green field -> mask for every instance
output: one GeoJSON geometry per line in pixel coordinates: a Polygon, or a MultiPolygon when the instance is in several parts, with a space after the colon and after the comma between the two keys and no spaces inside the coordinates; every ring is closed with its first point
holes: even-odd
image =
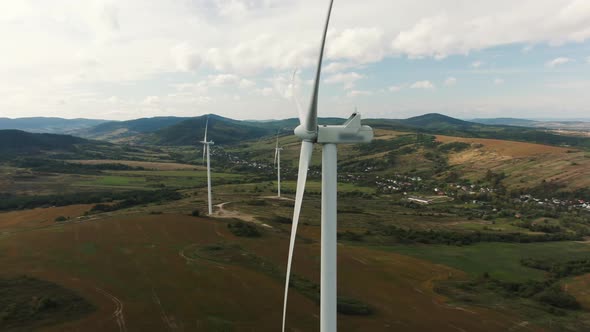
{"type": "MultiPolygon", "coordinates": [[[[340,182],[338,185],[338,189],[339,193],[348,192],[360,192],[370,194],[375,194],[375,189],[373,188],[361,186],[349,183],[344,183],[340,182]]],[[[310,181],[308,180],[306,184],[306,191],[313,192],[321,192],[321,181],[312,180],[310,181]]],[[[281,181],[282,189],[292,191],[296,191],[296,181],[281,181]]]]}
{"type": "Polygon", "coordinates": [[[545,272],[520,265],[520,259],[527,258],[545,259],[552,261],[558,261],[580,259],[590,259],[590,244],[586,243],[566,242],[553,242],[551,243],[534,243],[526,244],[504,243],[482,243],[466,246],[428,245],[402,245],[379,247],[379,249],[398,253],[428,260],[439,264],[443,264],[466,272],[472,276],[479,276],[487,271],[492,277],[508,281],[542,280],[545,272]]]}
{"type": "MultiPolygon", "coordinates": [[[[102,187],[121,187],[137,189],[148,189],[156,187],[182,188],[199,187],[206,185],[207,177],[206,172],[202,171],[111,171],[106,174],[92,177],[74,183],[75,186],[91,187],[95,186],[102,187]]],[[[212,182],[219,181],[237,181],[244,175],[227,173],[211,172],[212,182]]]]}

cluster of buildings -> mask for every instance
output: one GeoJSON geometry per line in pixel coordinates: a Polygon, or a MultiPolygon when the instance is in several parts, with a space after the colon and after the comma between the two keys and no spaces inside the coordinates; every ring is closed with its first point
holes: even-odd
{"type": "Polygon", "coordinates": [[[558,206],[571,207],[583,209],[590,211],[590,201],[586,201],[582,199],[576,199],[570,200],[554,198],[549,199],[547,198],[544,199],[536,198],[529,194],[525,194],[520,196],[517,200],[521,203],[535,204],[539,205],[550,206],[558,206]]]}

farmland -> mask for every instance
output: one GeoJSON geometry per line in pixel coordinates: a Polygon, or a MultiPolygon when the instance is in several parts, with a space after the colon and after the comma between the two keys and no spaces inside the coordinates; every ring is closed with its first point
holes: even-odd
{"type": "Polygon", "coordinates": [[[452,165],[457,165],[459,170],[468,178],[477,178],[483,172],[488,169],[509,174],[509,184],[514,187],[521,187],[529,185],[540,178],[573,188],[587,188],[590,184],[590,154],[581,150],[528,143],[517,143],[501,140],[462,138],[443,136],[437,136],[437,140],[444,143],[457,142],[464,142],[470,144],[473,148],[451,155],[448,162],[452,165]]]}
{"type": "MultiPolygon", "coordinates": [[[[281,266],[286,252],[287,234],[266,231],[262,239],[247,239],[237,238],[228,232],[223,222],[171,214],[163,216],[140,216],[109,218],[100,221],[65,225],[59,228],[34,231],[4,238],[0,247],[2,265],[10,268],[3,270],[3,274],[25,274],[67,285],[90,299],[99,299],[100,310],[81,322],[55,327],[55,330],[82,329],[89,331],[118,330],[117,319],[110,319],[120,302],[125,304],[122,313],[126,330],[156,331],[167,329],[187,329],[224,330],[231,327],[236,330],[275,330],[280,321],[280,305],[282,298],[282,282],[240,265],[202,260],[183,256],[184,251],[194,245],[206,245],[221,242],[237,244],[281,266]]],[[[487,316],[488,323],[481,325],[478,316],[446,304],[444,299],[432,294],[432,281],[453,274],[461,276],[460,271],[404,256],[361,248],[345,247],[341,251],[341,292],[349,296],[358,297],[376,307],[377,314],[369,318],[341,316],[340,323],[344,330],[385,330],[397,326],[409,331],[422,331],[426,324],[440,324],[440,331],[453,331],[455,326],[481,331],[493,331],[499,327],[508,328],[518,323],[517,318],[508,313],[500,313],[473,307],[476,313],[487,316]],[[368,294],[354,285],[361,281],[381,286],[368,294]],[[423,309],[431,314],[430,323],[417,319],[423,309]]],[[[317,304],[294,291],[290,302],[289,326],[304,330],[314,330],[317,325],[317,304]]],[[[320,254],[316,238],[312,243],[299,245],[296,257],[295,273],[317,281],[318,271],[315,262],[320,254]]]]}

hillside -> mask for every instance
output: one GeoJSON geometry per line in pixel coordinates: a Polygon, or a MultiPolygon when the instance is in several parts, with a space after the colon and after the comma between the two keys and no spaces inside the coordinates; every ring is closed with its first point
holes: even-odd
{"type": "MultiPolygon", "coordinates": [[[[443,135],[432,135],[406,131],[395,131],[384,129],[375,129],[375,141],[366,145],[343,145],[339,147],[339,168],[341,173],[361,173],[370,168],[372,173],[387,178],[395,178],[399,175],[418,176],[438,184],[463,180],[473,183],[489,183],[485,178],[489,170],[496,174],[504,174],[501,182],[507,189],[537,189],[544,181],[555,187],[554,191],[561,190],[571,191],[590,187],[590,153],[583,150],[524,142],[483,138],[471,138],[443,135]]],[[[223,149],[243,160],[273,164],[272,160],[275,142],[272,137],[261,140],[223,149]]],[[[292,135],[280,137],[280,143],[283,148],[282,157],[283,173],[294,178],[296,174],[289,171],[296,168],[299,153],[300,142],[292,135]]],[[[312,163],[316,167],[320,166],[321,152],[318,147],[314,153],[312,163]]],[[[312,178],[320,173],[312,173],[312,178]]]]}
{"type": "Polygon", "coordinates": [[[551,184],[556,188],[581,189],[590,187],[590,154],[579,150],[537,144],[490,139],[464,138],[438,135],[437,140],[444,144],[459,142],[469,144],[468,149],[448,154],[448,161],[450,166],[464,177],[474,180],[479,179],[489,170],[498,173],[503,173],[507,176],[502,182],[507,188],[528,188],[538,186],[544,181],[551,184]]]}
{"type": "Polygon", "coordinates": [[[93,127],[77,131],[76,134],[82,137],[112,141],[114,141],[144,133],[154,132],[160,129],[174,125],[189,118],[183,117],[154,117],[152,118],[146,118],[124,121],[112,121],[100,124],[93,127]]]}
{"type": "Polygon", "coordinates": [[[539,121],[524,119],[514,118],[477,118],[470,121],[474,122],[489,125],[504,125],[515,126],[532,127],[536,127],[539,121]]]}
{"type": "Polygon", "coordinates": [[[101,141],[90,140],[69,135],[50,134],[40,133],[30,133],[18,130],[0,130],[0,161],[12,161],[21,157],[31,157],[39,159],[49,158],[54,159],[117,159],[155,161],[171,161],[169,156],[161,151],[150,147],[133,147],[125,145],[119,145],[101,141]]]}
{"type": "Polygon", "coordinates": [[[461,129],[468,129],[472,128],[476,126],[476,124],[471,122],[461,120],[440,114],[436,113],[431,113],[409,118],[404,120],[400,120],[400,123],[407,126],[418,127],[426,129],[443,130],[448,129],[452,129],[456,130],[461,129]]]}
{"type": "Polygon", "coordinates": [[[86,128],[89,128],[108,121],[106,120],[82,119],[67,119],[52,117],[30,117],[28,118],[18,118],[14,119],[6,118],[0,118],[0,130],[5,129],[13,129],[41,133],[53,133],[60,134],[69,133],[86,128]]]}
{"type": "Polygon", "coordinates": [[[586,149],[590,149],[590,138],[581,136],[570,136],[562,135],[535,128],[518,127],[506,125],[489,125],[459,120],[439,114],[433,113],[407,119],[403,120],[387,120],[382,123],[375,123],[371,120],[366,122],[378,128],[394,130],[416,131],[424,133],[462,137],[485,138],[527,142],[549,145],[571,147],[578,147],[586,149]]]}
{"type": "MultiPolygon", "coordinates": [[[[460,137],[485,138],[527,142],[550,145],[590,149],[590,136],[572,133],[567,130],[553,131],[544,128],[516,127],[508,124],[525,124],[538,126],[537,122],[517,119],[481,119],[477,121],[491,123],[485,124],[461,120],[436,113],[432,113],[405,119],[364,119],[363,123],[378,129],[413,132],[460,137]]],[[[159,117],[101,123],[93,127],[76,130],[72,134],[81,137],[119,143],[171,146],[193,145],[203,137],[206,115],[192,118],[174,117],[159,117]]],[[[211,128],[211,138],[216,142],[222,144],[231,144],[247,140],[256,139],[275,134],[278,131],[289,133],[300,123],[296,118],[280,120],[257,121],[249,120],[236,120],[215,115],[209,115],[211,128]]],[[[557,123],[539,122],[550,126],[567,125],[573,128],[584,128],[585,122],[557,123]]],[[[346,119],[336,118],[319,118],[319,124],[342,124],[346,119]]]]}
{"type": "Polygon", "coordinates": [[[208,139],[220,144],[228,144],[255,139],[274,134],[276,127],[262,122],[259,123],[235,120],[215,115],[206,115],[188,119],[171,126],[161,129],[151,134],[142,137],[140,142],[158,145],[174,145],[178,146],[187,145],[194,145],[203,139],[206,121],[209,119],[209,124],[208,139]]]}
{"type": "Polygon", "coordinates": [[[0,130],[0,153],[7,154],[15,154],[36,153],[42,151],[60,151],[58,150],[72,151],[77,144],[90,143],[87,140],[80,138],[68,135],[30,133],[19,130],[0,130]]]}
{"type": "Polygon", "coordinates": [[[535,128],[543,128],[561,130],[583,131],[590,132],[590,121],[576,121],[554,120],[550,121],[546,120],[543,121],[513,118],[492,118],[490,119],[474,119],[471,121],[478,123],[489,125],[500,125],[517,126],[535,128]]]}

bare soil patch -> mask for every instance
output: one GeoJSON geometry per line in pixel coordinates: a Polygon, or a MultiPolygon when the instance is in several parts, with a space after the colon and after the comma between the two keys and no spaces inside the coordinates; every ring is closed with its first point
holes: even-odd
{"type": "Polygon", "coordinates": [[[38,208],[27,210],[23,210],[0,213],[0,232],[5,231],[19,229],[19,230],[39,227],[43,227],[56,224],[55,219],[61,216],[72,219],[81,216],[92,208],[95,204],[80,204],[61,207],[38,208]]]}

